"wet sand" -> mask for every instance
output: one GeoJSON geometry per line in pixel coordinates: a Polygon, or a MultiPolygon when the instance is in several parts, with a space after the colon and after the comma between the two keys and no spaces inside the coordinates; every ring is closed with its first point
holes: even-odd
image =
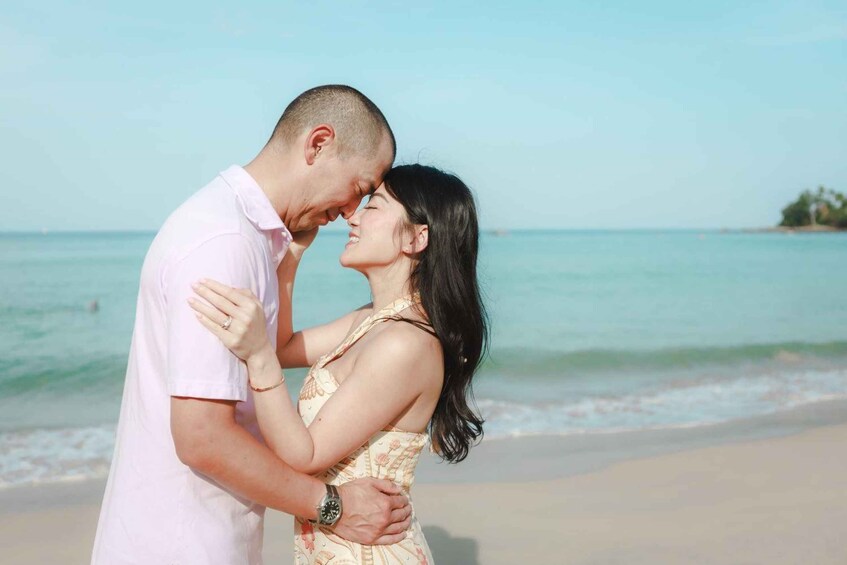
{"type": "MultiPolygon", "coordinates": [[[[485,441],[466,462],[454,467],[424,461],[413,493],[417,510],[438,564],[574,563],[587,564],[694,563],[844,564],[847,556],[847,405],[840,402],[815,404],[789,413],[705,428],[574,437],[543,437],[485,441]]],[[[0,490],[0,540],[5,562],[27,564],[88,562],[104,484],[103,480],[0,490]]],[[[267,564],[291,564],[291,518],[270,510],[266,521],[265,554],[267,564]]]]}

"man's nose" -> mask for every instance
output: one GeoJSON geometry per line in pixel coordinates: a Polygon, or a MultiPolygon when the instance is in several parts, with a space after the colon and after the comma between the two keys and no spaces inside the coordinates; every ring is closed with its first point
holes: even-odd
{"type": "Polygon", "coordinates": [[[340,213],[345,219],[349,219],[355,214],[361,201],[361,197],[350,202],[343,207],[339,209],[340,213]]]}

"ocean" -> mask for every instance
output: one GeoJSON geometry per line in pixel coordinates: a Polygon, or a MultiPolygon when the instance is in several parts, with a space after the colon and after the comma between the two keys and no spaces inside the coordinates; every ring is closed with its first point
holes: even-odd
{"type": "MultiPolygon", "coordinates": [[[[492,327],[490,355],[475,379],[476,402],[486,419],[486,440],[534,434],[594,434],[633,430],[704,426],[783,411],[825,400],[847,398],[847,234],[724,233],[716,231],[530,231],[482,235],[480,276],[492,327]]],[[[133,323],[139,272],[153,233],[0,234],[0,487],[103,477],[108,473],[133,323]]],[[[336,261],[347,239],[342,232],[322,232],[302,262],[295,299],[295,326],[300,327],[325,322],[369,301],[368,286],[360,274],[342,269],[336,261]]],[[[297,389],[306,371],[291,371],[289,384],[297,389]]]]}

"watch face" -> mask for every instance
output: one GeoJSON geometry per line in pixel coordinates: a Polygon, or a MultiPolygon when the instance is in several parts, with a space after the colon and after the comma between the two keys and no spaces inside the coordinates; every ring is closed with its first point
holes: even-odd
{"type": "Polygon", "coordinates": [[[340,514],[341,510],[339,503],[335,500],[329,500],[321,509],[321,522],[330,523],[334,522],[338,518],[340,514]]]}

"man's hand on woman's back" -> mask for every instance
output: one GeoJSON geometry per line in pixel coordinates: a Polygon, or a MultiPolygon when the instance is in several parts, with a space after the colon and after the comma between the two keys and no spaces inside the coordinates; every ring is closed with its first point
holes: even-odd
{"type": "Polygon", "coordinates": [[[403,540],[411,523],[411,504],[398,485],[390,481],[372,478],[361,478],[347,483],[339,487],[339,492],[342,499],[343,512],[341,518],[334,528],[336,534],[351,541],[367,545],[384,545],[397,543],[403,540]]]}

